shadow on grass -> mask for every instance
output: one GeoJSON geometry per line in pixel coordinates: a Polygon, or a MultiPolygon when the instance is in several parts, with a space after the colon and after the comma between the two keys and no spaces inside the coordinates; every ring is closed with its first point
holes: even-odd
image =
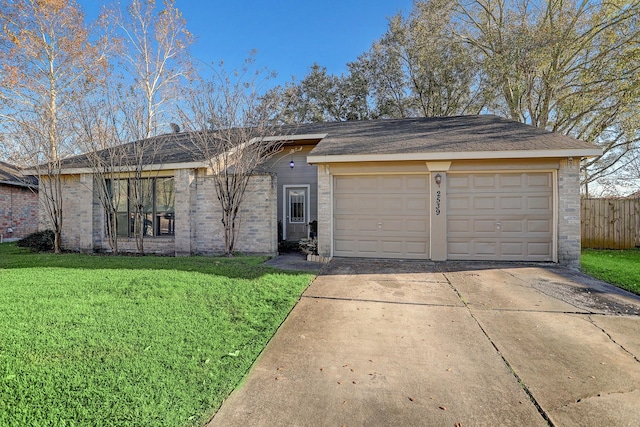
{"type": "Polygon", "coordinates": [[[107,269],[132,270],[168,270],[185,271],[226,277],[234,279],[257,279],[265,275],[274,273],[292,276],[310,274],[309,272],[301,271],[282,270],[262,264],[270,257],[264,256],[246,256],[242,255],[233,257],[202,256],[177,257],[148,255],[144,256],[65,253],[61,254],[45,253],[35,253],[27,249],[17,247],[15,243],[1,243],[0,248],[0,269],[15,269],[39,267],[80,269],[89,270],[107,269]]]}

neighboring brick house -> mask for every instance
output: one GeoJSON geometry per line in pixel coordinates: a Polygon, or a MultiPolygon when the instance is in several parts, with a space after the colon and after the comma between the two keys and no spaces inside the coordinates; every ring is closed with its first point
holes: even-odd
{"type": "MultiPolygon", "coordinates": [[[[324,256],[459,260],[549,261],[578,266],[580,254],[580,215],[579,170],[581,158],[600,155],[602,150],[585,142],[491,115],[318,123],[279,127],[275,137],[285,142],[284,148],[253,177],[241,215],[242,225],[238,246],[239,252],[276,253],[279,227],[285,240],[309,236],[314,224],[317,228],[319,254],[324,256]]],[[[218,204],[205,159],[188,149],[189,134],[182,133],[148,139],[145,144],[170,138],[148,169],[149,183],[155,197],[171,194],[170,204],[166,198],[150,201],[148,249],[177,255],[219,253],[222,249],[222,233],[218,204]]],[[[105,250],[104,217],[96,200],[91,169],[81,157],[66,163],[67,185],[63,243],[67,249],[87,251],[105,250]]],[[[131,245],[125,224],[121,249],[131,245]]],[[[131,213],[122,206],[123,225],[131,213]]]]}
{"type": "Polygon", "coordinates": [[[38,204],[37,181],[32,177],[27,177],[23,176],[20,169],[7,163],[0,161],[0,240],[11,238],[22,238],[38,230],[38,204]]]}

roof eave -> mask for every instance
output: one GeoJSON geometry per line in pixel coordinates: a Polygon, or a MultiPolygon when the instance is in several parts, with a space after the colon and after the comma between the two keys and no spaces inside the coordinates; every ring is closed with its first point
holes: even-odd
{"type": "Polygon", "coordinates": [[[33,189],[38,188],[38,185],[34,184],[26,183],[15,181],[0,180],[0,185],[6,185],[18,187],[35,188],[33,189]]]}
{"type": "MultiPolygon", "coordinates": [[[[200,161],[198,162],[164,163],[160,164],[150,164],[142,166],[142,171],[148,172],[149,171],[158,171],[184,169],[192,169],[209,168],[209,162],[205,161],[200,161]]],[[[89,167],[62,167],[60,170],[60,175],[92,174],[96,172],[95,168],[89,167]]],[[[117,172],[132,172],[138,169],[138,166],[116,166],[117,172]]],[[[38,176],[37,170],[31,170],[32,175],[38,176]]],[[[47,175],[46,173],[42,173],[39,175],[47,175]]]]}
{"type": "Polygon", "coordinates": [[[409,161],[461,160],[517,159],[530,158],[560,158],[577,157],[581,158],[596,157],[602,155],[602,150],[599,148],[585,148],[583,149],[528,150],[484,151],[458,152],[438,152],[416,153],[376,154],[320,155],[311,155],[307,157],[307,162],[311,164],[332,163],[361,162],[409,161]]]}

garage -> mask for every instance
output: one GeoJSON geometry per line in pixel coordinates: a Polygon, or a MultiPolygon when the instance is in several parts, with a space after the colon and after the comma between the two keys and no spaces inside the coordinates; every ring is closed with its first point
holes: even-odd
{"type": "Polygon", "coordinates": [[[515,172],[513,173],[451,173],[448,178],[447,195],[448,200],[447,227],[447,259],[456,260],[553,261],[553,176],[551,172],[515,172]]]}
{"type": "Polygon", "coordinates": [[[421,259],[429,259],[429,178],[428,174],[416,175],[407,175],[392,174],[375,176],[371,175],[341,176],[334,176],[333,218],[334,256],[358,257],[421,259]]]}
{"type": "Polygon", "coordinates": [[[364,257],[445,260],[518,261],[557,262],[578,267],[580,260],[580,167],[582,159],[600,155],[602,150],[586,142],[497,116],[480,115],[448,117],[395,119],[323,124],[325,135],[307,157],[308,164],[318,165],[318,254],[324,257],[364,257]]]}

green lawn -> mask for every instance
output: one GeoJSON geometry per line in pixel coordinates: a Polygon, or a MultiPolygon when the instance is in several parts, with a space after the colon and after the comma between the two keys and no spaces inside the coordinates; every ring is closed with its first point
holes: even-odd
{"type": "Polygon", "coordinates": [[[640,248],[625,250],[599,250],[587,249],[583,250],[581,259],[582,271],[594,277],[640,295],[640,248]]]}
{"type": "Polygon", "coordinates": [[[193,257],[188,258],[34,254],[7,243],[0,245],[0,426],[201,426],[211,417],[222,401],[240,381],[312,279],[310,274],[282,272],[259,265],[265,258],[255,257],[219,258],[193,257]]]}

